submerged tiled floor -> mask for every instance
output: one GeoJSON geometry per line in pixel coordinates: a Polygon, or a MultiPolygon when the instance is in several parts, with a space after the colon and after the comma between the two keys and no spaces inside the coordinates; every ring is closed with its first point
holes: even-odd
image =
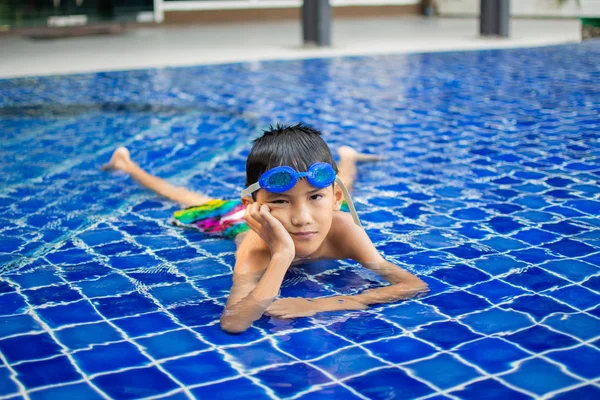
{"type": "MultiPolygon", "coordinates": [[[[600,146],[599,41],[582,44],[535,49],[275,62],[11,80],[0,81],[0,266],[0,398],[241,398],[482,398],[598,398],[600,394],[600,146]],[[177,183],[218,196],[234,197],[242,185],[249,140],[269,123],[303,121],[322,129],[333,148],[350,142],[363,151],[385,153],[390,159],[361,169],[354,197],[370,236],[386,257],[424,278],[433,290],[424,298],[358,312],[327,314],[290,321],[263,318],[241,336],[223,334],[217,323],[229,288],[234,244],[170,226],[167,221],[175,206],[140,188],[124,176],[97,171],[116,145],[128,145],[140,165],[177,183]]],[[[380,284],[378,278],[347,261],[314,263],[290,270],[281,296],[318,296],[354,292],[380,284]]]]}

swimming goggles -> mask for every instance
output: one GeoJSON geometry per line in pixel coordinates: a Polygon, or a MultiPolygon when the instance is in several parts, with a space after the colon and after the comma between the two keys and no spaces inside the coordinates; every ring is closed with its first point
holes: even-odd
{"type": "Polygon", "coordinates": [[[248,196],[260,189],[263,189],[273,193],[281,193],[289,190],[294,187],[299,179],[306,178],[311,185],[318,188],[325,188],[336,182],[340,187],[344,195],[354,221],[356,225],[362,226],[349,193],[346,187],[336,174],[332,166],[328,163],[321,162],[313,164],[309,167],[307,172],[299,172],[288,166],[279,166],[271,169],[263,173],[258,182],[251,185],[242,191],[241,196],[244,197],[248,196]]]}

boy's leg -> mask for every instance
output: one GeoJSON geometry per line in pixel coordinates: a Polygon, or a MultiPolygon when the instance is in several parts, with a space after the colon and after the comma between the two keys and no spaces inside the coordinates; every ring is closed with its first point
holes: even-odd
{"type": "Polygon", "coordinates": [[[210,197],[200,194],[192,192],[182,187],[177,187],[158,177],[151,175],[142,169],[135,163],[131,161],[129,151],[124,147],[120,147],[115,150],[109,163],[103,166],[101,170],[119,170],[125,172],[142,185],[147,188],[186,207],[195,206],[205,203],[211,199],[210,197]]]}
{"type": "Polygon", "coordinates": [[[370,161],[376,161],[385,159],[385,157],[376,155],[365,154],[357,152],[356,150],[348,146],[343,146],[338,149],[338,154],[341,160],[337,163],[339,171],[338,175],[349,191],[351,191],[357,174],[357,168],[356,166],[357,162],[370,161]]]}

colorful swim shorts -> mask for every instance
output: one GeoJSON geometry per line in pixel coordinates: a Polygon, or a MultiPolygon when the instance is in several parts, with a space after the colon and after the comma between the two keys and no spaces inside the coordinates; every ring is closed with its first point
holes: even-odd
{"type": "Polygon", "coordinates": [[[217,200],[215,199],[198,206],[194,206],[175,212],[173,223],[179,226],[190,227],[196,228],[205,233],[224,237],[230,239],[234,239],[237,235],[250,229],[244,220],[245,208],[240,200],[217,200]]]}
{"type": "MultiPolygon", "coordinates": [[[[251,228],[244,221],[245,208],[240,199],[232,200],[219,200],[215,199],[198,206],[194,206],[175,212],[173,218],[173,222],[175,225],[195,228],[205,233],[220,236],[229,239],[233,239],[239,234],[247,231],[251,228]]],[[[348,206],[344,200],[341,210],[348,212],[348,206]]]]}

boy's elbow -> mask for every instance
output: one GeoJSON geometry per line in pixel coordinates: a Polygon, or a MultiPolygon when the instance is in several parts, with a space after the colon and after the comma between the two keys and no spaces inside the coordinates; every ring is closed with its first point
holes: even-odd
{"type": "Polygon", "coordinates": [[[236,334],[242,333],[248,329],[250,325],[241,321],[237,321],[233,318],[229,317],[225,315],[222,315],[220,322],[221,329],[229,333],[236,334]]]}

